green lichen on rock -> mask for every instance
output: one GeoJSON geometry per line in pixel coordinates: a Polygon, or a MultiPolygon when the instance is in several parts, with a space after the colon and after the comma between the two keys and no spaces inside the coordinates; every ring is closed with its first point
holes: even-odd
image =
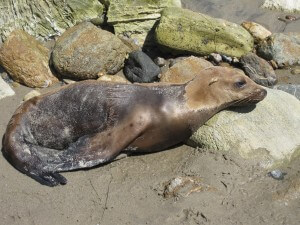
{"type": "Polygon", "coordinates": [[[158,43],[171,49],[177,50],[179,52],[189,52],[201,55],[206,55],[214,52],[239,57],[252,50],[254,43],[253,37],[244,28],[239,25],[220,19],[213,18],[204,14],[198,13],[185,9],[173,7],[174,8],[168,8],[163,10],[161,19],[156,29],[156,39],[158,43]]]}
{"type": "Polygon", "coordinates": [[[149,33],[152,28],[157,20],[161,16],[160,12],[167,7],[181,7],[181,0],[141,0],[137,1],[129,0],[109,0],[109,8],[107,13],[108,23],[114,26],[115,34],[127,36],[137,40],[142,46],[146,38],[149,38],[149,33]]]}
{"type": "Polygon", "coordinates": [[[103,12],[103,5],[97,0],[87,0],[83,1],[79,0],[67,0],[63,1],[51,0],[34,0],[30,1],[20,0],[8,1],[4,0],[0,0],[1,15],[2,25],[0,28],[0,36],[3,41],[8,36],[11,31],[17,28],[21,28],[37,38],[46,40],[51,36],[59,35],[68,28],[79,22],[96,18],[101,16],[103,12]]]}

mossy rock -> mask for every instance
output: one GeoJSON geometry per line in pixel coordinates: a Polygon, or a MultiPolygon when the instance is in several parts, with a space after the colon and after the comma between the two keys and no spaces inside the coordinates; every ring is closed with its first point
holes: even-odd
{"type": "Polygon", "coordinates": [[[239,57],[249,52],[253,49],[254,43],[253,37],[242,26],[220,19],[213,18],[204,14],[198,13],[185,9],[174,7],[170,8],[167,8],[162,11],[162,15],[159,23],[156,29],[156,41],[161,45],[166,47],[174,52],[188,52],[199,55],[207,55],[214,52],[231,56],[239,57]]]}

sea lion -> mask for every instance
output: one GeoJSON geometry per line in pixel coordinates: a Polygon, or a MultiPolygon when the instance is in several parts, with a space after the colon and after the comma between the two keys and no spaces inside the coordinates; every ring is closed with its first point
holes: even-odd
{"type": "Polygon", "coordinates": [[[111,161],[123,150],[143,153],[156,152],[175,145],[188,139],[193,132],[219,111],[230,106],[254,104],[262,100],[266,95],[266,90],[256,84],[246,76],[232,69],[221,67],[212,67],[201,71],[194,79],[184,84],[152,84],[148,85],[115,83],[92,81],[84,81],[75,83],[53,92],[33,98],[23,103],[16,111],[9,123],[3,141],[3,154],[15,168],[45,185],[52,186],[68,182],[59,172],[91,167],[111,161]]]}

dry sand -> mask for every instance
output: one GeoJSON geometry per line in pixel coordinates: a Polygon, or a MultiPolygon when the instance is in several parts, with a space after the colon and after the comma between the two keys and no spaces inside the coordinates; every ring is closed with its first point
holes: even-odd
{"type": "MultiPolygon", "coordinates": [[[[1,156],[0,161],[0,224],[41,225],[54,224],[58,225],[79,224],[95,225],[132,224],[217,224],[227,225],[238,224],[270,224],[295,225],[300,223],[300,167],[299,160],[293,162],[289,165],[281,168],[287,174],[284,180],[275,180],[253,162],[228,153],[217,152],[212,150],[196,149],[184,145],[158,153],[128,157],[104,166],[86,170],[62,173],[68,180],[68,185],[51,188],[43,186],[17,171],[1,156]],[[166,186],[170,180],[177,177],[184,177],[198,181],[195,185],[188,184],[169,197],[164,196],[166,186]]],[[[192,1],[183,1],[185,7],[200,11],[217,17],[221,17],[238,23],[244,20],[253,20],[257,22],[261,22],[273,31],[281,31],[283,22],[277,21],[277,14],[286,15],[282,13],[267,12],[256,7],[263,1],[230,0],[224,1],[216,0],[192,1]]],[[[0,138],[4,134],[7,123],[24,96],[32,89],[21,86],[14,89],[17,95],[0,100],[0,138]]],[[[298,27],[294,24],[288,24],[287,30],[292,30],[298,27]]],[[[43,88],[42,93],[50,90],[43,88]]]]}

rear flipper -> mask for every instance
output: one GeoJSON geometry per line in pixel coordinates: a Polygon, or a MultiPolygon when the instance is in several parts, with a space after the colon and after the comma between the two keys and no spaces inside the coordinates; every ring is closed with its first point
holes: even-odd
{"type": "Polygon", "coordinates": [[[90,135],[86,135],[80,138],[66,149],[61,152],[43,155],[36,151],[41,162],[38,166],[41,169],[29,171],[28,175],[42,184],[50,186],[55,186],[59,184],[66,184],[68,180],[58,173],[59,172],[91,167],[111,161],[125,148],[133,142],[150,124],[150,116],[146,115],[139,115],[137,119],[134,114],[122,123],[120,123],[102,132],[90,135]]]}
{"type": "Polygon", "coordinates": [[[67,179],[63,176],[57,173],[49,173],[51,172],[39,173],[31,172],[26,174],[38,182],[43,185],[46,185],[52,187],[56,186],[60,184],[63,185],[67,184],[67,179]]]}

